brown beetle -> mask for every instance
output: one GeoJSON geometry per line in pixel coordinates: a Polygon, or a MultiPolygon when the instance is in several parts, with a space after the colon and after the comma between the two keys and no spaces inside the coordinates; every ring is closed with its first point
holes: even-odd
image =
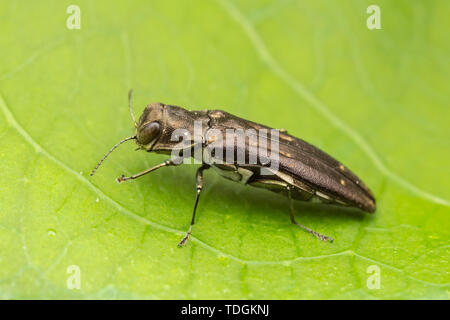
{"type": "Polygon", "coordinates": [[[225,178],[248,185],[263,188],[286,195],[290,202],[290,220],[295,224],[324,241],[334,240],[296,222],[294,216],[293,199],[305,201],[317,201],[331,204],[355,207],[370,213],[376,212],[376,205],[374,195],[359,178],[341,163],[319,149],[304,141],[290,135],[284,130],[279,131],[235,116],[220,110],[189,111],[177,106],[166,105],[161,103],[154,103],[147,105],[137,123],[132,111],[131,100],[132,90],[129,94],[129,103],[130,113],[135,125],[135,134],[119,142],[103,157],[91,173],[92,176],[104,160],[113,150],[125,141],[134,140],[140,149],[150,152],[172,155],[171,159],[137,174],[127,177],[123,176],[116,178],[118,182],[135,179],[162,167],[180,165],[188,158],[196,159],[201,165],[196,174],[197,192],[190,226],[186,234],[180,242],[180,247],[186,243],[191,232],[198,202],[203,186],[203,171],[211,167],[225,178]],[[245,133],[242,138],[236,132],[245,133]],[[262,142],[266,143],[265,148],[261,148],[262,142]]]}

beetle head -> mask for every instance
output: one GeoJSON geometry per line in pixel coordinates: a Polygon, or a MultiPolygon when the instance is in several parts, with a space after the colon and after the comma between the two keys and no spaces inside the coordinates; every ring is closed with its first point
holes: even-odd
{"type": "Polygon", "coordinates": [[[202,141],[202,130],[207,128],[203,125],[209,120],[205,112],[189,111],[181,107],[159,103],[152,103],[145,108],[136,126],[136,141],[140,149],[162,153],[171,153],[174,149],[183,148],[191,145],[196,141],[202,141]],[[196,120],[203,124],[201,131],[194,130],[196,120]],[[182,140],[184,143],[182,148],[180,145],[180,135],[183,135],[182,140]]]}
{"type": "Polygon", "coordinates": [[[124,139],[115,145],[100,161],[91,173],[92,176],[97,169],[113,150],[125,141],[134,140],[141,150],[151,151],[169,154],[176,148],[185,148],[186,144],[179,147],[179,140],[180,136],[178,130],[184,130],[183,133],[188,137],[184,141],[189,147],[198,141],[202,142],[203,133],[209,120],[206,111],[188,111],[180,107],[158,103],[153,103],[147,106],[137,122],[132,110],[131,97],[132,99],[132,92],[130,89],[129,96],[129,106],[130,114],[135,126],[135,135],[124,139]],[[195,129],[195,121],[200,121],[202,125],[202,129],[198,133],[195,129]]]}
{"type": "Polygon", "coordinates": [[[113,151],[120,145],[125,142],[134,139],[139,146],[139,149],[144,149],[151,152],[153,146],[160,135],[161,129],[161,125],[158,120],[162,120],[162,113],[164,105],[160,103],[154,103],[146,107],[137,124],[132,109],[131,99],[132,97],[132,90],[130,90],[128,95],[129,101],[129,111],[135,127],[135,135],[125,138],[112,147],[98,163],[92,171],[90,175],[94,175],[96,171],[102,163],[109,155],[113,151]]]}
{"type": "Polygon", "coordinates": [[[151,151],[158,139],[161,134],[162,130],[162,125],[164,105],[161,103],[152,103],[145,108],[136,125],[136,142],[140,149],[151,151]]]}

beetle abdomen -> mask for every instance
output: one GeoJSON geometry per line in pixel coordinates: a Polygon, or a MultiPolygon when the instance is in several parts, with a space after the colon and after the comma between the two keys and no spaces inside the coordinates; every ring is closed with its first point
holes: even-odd
{"type": "MultiPolygon", "coordinates": [[[[279,136],[279,165],[277,170],[272,173],[289,185],[294,186],[306,192],[302,197],[311,194],[310,200],[319,199],[324,202],[334,203],[353,206],[372,213],[376,210],[375,198],[370,190],[356,175],[334,158],[312,145],[302,140],[280,131],[279,136]]],[[[227,129],[238,129],[271,130],[272,128],[240,118],[220,110],[212,110],[207,113],[210,118],[209,127],[220,130],[225,137],[227,129]]],[[[245,159],[250,158],[253,154],[256,150],[251,148],[247,139],[245,146],[236,146],[236,151],[245,152],[245,159]]],[[[276,189],[280,187],[275,184],[270,187],[276,189]]],[[[267,152],[272,153],[269,145],[267,152]]],[[[235,161],[236,166],[243,166],[235,161]]],[[[254,185],[261,183],[254,180],[254,185]]]]}

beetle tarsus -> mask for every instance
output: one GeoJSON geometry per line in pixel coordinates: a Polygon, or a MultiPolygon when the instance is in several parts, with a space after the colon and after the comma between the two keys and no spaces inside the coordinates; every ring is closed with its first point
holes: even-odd
{"type": "Polygon", "coordinates": [[[146,170],[137,174],[127,177],[126,178],[123,174],[115,180],[120,183],[125,181],[130,180],[136,179],[147,174],[156,170],[162,167],[169,166],[176,166],[182,163],[181,161],[175,161],[171,159],[165,161],[164,162],[146,170]]]}
{"type": "Polygon", "coordinates": [[[310,233],[319,239],[323,241],[327,241],[332,242],[335,240],[333,238],[323,235],[295,221],[295,219],[291,222],[293,223],[300,227],[306,231],[310,233]]]}
{"type": "Polygon", "coordinates": [[[335,240],[333,238],[323,235],[299,223],[295,220],[294,213],[293,201],[290,187],[288,186],[287,188],[288,192],[288,196],[290,203],[290,218],[292,223],[300,227],[306,231],[310,233],[319,239],[323,241],[327,241],[332,242],[335,240]]]}
{"type": "Polygon", "coordinates": [[[191,233],[192,225],[191,225],[187,233],[186,234],[179,243],[178,246],[181,247],[185,246],[188,240],[191,233]]]}

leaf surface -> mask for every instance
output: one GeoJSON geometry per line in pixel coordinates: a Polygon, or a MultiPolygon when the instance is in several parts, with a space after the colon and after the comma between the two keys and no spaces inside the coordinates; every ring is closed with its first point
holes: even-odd
{"type": "Polygon", "coordinates": [[[380,1],[382,30],[367,30],[367,1],[198,1],[129,1],[112,4],[108,1],[77,1],[81,9],[81,30],[66,29],[68,1],[5,1],[0,4],[0,165],[0,298],[204,298],[263,299],[436,298],[449,299],[449,165],[450,160],[449,83],[448,1],[380,1]],[[163,161],[166,157],[134,151],[131,142],[113,153],[92,179],[89,171],[111,146],[134,131],[127,107],[127,92],[131,87],[135,90],[134,108],[137,115],[150,102],[160,101],[193,109],[220,108],[245,118],[279,128],[308,141],[342,161],[365,181],[376,194],[378,208],[374,216],[339,208],[295,202],[297,221],[335,239],[333,244],[321,242],[289,223],[288,200],[275,194],[227,182],[208,170],[193,235],[185,249],[175,246],[188,228],[195,195],[195,166],[164,168],[130,183],[117,184],[113,180],[121,174],[134,174],[163,161]],[[69,289],[70,265],[80,269],[81,289],[69,289]],[[370,284],[372,265],[380,269],[380,289],[371,289],[370,284]]]}

